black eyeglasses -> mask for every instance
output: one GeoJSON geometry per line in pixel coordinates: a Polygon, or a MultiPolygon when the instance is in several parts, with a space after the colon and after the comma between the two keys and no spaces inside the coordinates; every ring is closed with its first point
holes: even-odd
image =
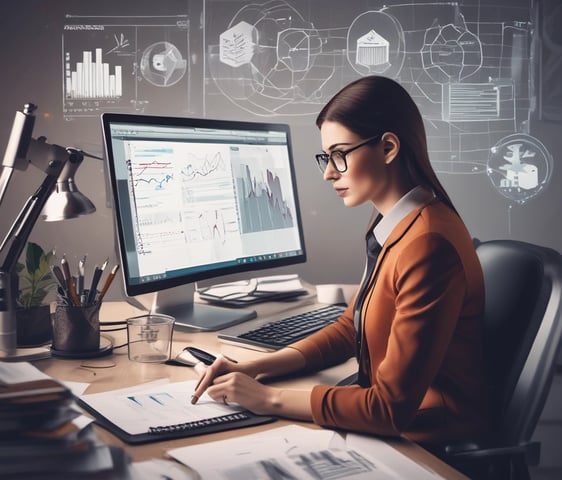
{"type": "Polygon", "coordinates": [[[323,174],[326,170],[329,162],[331,161],[333,165],[338,172],[343,173],[348,169],[347,165],[346,156],[350,153],[359,148],[366,145],[380,141],[381,134],[374,136],[367,139],[361,143],[346,150],[334,150],[328,154],[329,153],[321,153],[315,155],[318,166],[323,174]]]}

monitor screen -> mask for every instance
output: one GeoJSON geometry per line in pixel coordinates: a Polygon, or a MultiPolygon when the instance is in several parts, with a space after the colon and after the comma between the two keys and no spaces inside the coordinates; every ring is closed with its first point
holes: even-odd
{"type": "MultiPolygon", "coordinates": [[[[227,274],[271,268],[304,262],[306,257],[298,200],[289,126],[285,124],[260,123],[106,113],[101,116],[117,233],[125,290],[128,296],[160,291],[227,274]]],[[[188,300],[177,307],[186,311],[193,307],[188,300]]],[[[193,323],[204,322],[191,317],[193,323]]],[[[205,329],[207,325],[193,325],[205,329]]]]}

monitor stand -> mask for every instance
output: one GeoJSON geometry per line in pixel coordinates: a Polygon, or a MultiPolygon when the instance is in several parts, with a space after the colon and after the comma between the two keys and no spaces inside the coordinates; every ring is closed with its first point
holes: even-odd
{"type": "Polygon", "coordinates": [[[195,289],[193,284],[183,286],[156,292],[151,310],[154,313],[162,313],[175,317],[175,326],[184,327],[200,331],[214,331],[223,329],[257,317],[256,310],[236,308],[227,308],[210,305],[193,301],[195,289]]]}

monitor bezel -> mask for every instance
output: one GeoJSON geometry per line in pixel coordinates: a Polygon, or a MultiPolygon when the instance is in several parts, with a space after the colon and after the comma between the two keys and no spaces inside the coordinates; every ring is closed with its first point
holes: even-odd
{"type": "Polygon", "coordinates": [[[122,275],[125,292],[128,296],[134,296],[156,292],[213,278],[298,264],[306,262],[307,257],[294,161],[290,127],[287,123],[256,122],[202,118],[165,116],[105,112],[101,115],[102,129],[105,151],[106,174],[109,178],[115,231],[121,266],[122,275]],[[252,263],[243,263],[194,272],[168,278],[151,280],[143,283],[132,283],[125,242],[121,202],[118,192],[118,186],[115,165],[115,159],[111,137],[111,125],[120,123],[146,126],[155,125],[236,130],[277,131],[285,133],[287,138],[290,180],[293,187],[296,226],[302,250],[300,254],[252,263]]]}

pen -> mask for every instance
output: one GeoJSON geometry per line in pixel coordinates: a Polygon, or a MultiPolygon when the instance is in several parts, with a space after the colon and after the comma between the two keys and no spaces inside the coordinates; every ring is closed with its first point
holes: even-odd
{"type": "Polygon", "coordinates": [[[51,265],[50,268],[58,284],[62,290],[65,294],[66,296],[66,291],[67,287],[65,278],[60,268],[56,265],[51,265]]]}
{"type": "Polygon", "coordinates": [[[97,265],[96,265],[93,273],[91,285],[86,302],[87,305],[91,305],[94,301],[97,293],[97,286],[99,282],[102,272],[101,268],[97,265]]]}
{"type": "Polygon", "coordinates": [[[78,270],[78,282],[77,293],[79,297],[82,296],[84,288],[84,281],[85,269],[86,255],[84,255],[84,257],[79,261],[78,270]]]}
{"type": "Polygon", "coordinates": [[[113,268],[109,274],[101,291],[98,297],[98,302],[101,302],[106,293],[114,278],[119,268],[118,264],[113,267],[113,268]]]}
{"type": "MultiPolygon", "coordinates": [[[[183,349],[187,351],[192,355],[206,365],[210,365],[216,360],[216,356],[213,355],[198,348],[189,346],[183,349]]],[[[231,358],[225,356],[225,358],[234,363],[237,363],[237,361],[231,358]]]]}
{"type": "Polygon", "coordinates": [[[68,305],[69,303],[68,298],[67,285],[63,274],[60,268],[56,265],[51,265],[50,268],[53,275],[58,285],[57,292],[61,300],[61,303],[68,305]]]}
{"type": "Polygon", "coordinates": [[[97,287],[102,274],[107,264],[109,259],[106,260],[101,267],[97,265],[95,267],[92,279],[92,281],[87,300],[87,305],[92,305],[96,299],[97,291],[97,287]]]}
{"type": "Polygon", "coordinates": [[[67,260],[65,256],[61,260],[61,264],[63,273],[65,278],[70,299],[75,306],[80,306],[80,302],[76,293],[74,282],[72,277],[70,273],[70,268],[67,260]]]}

